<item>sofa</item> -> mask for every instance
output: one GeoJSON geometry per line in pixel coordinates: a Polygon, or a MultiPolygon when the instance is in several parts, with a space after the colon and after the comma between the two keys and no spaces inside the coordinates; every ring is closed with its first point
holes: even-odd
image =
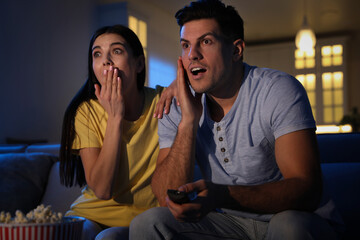
{"type": "MultiPolygon", "coordinates": [[[[81,188],[77,186],[70,188],[66,188],[60,184],[59,175],[59,163],[58,159],[59,151],[59,144],[38,144],[26,145],[16,144],[14,145],[0,145],[0,211],[8,211],[13,213],[17,208],[25,212],[33,209],[40,204],[51,205],[54,211],[65,213],[69,208],[71,204],[81,193],[81,188]]],[[[342,218],[346,225],[346,230],[344,239],[360,239],[360,233],[357,229],[360,225],[360,181],[360,133],[343,133],[339,134],[317,134],[324,184],[324,192],[331,196],[342,218]]],[[[195,178],[200,178],[200,172],[197,168],[195,178]]]]}
{"type": "Polygon", "coordinates": [[[30,145],[22,144],[6,144],[0,145],[0,211],[10,212],[13,216],[15,211],[19,209],[25,213],[35,208],[40,204],[51,205],[53,211],[64,213],[69,209],[71,204],[81,193],[81,188],[78,186],[67,188],[60,184],[59,167],[59,152],[60,144],[34,144],[30,145]]]}

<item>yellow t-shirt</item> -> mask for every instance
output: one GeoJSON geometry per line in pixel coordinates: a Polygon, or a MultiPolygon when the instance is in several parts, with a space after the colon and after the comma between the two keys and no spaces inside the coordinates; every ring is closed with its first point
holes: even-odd
{"type": "MultiPolygon", "coordinates": [[[[154,171],[159,150],[157,128],[157,119],[152,117],[161,92],[163,88],[152,89],[145,87],[145,101],[143,113],[139,119],[133,122],[127,121],[124,122],[122,139],[121,144],[121,159],[113,197],[108,200],[102,200],[97,198],[92,190],[87,186],[83,189],[82,194],[72,205],[66,215],[73,215],[80,216],[110,227],[117,226],[129,226],[130,222],[135,216],[152,207],[158,206],[158,202],[152,192],[150,183],[152,175],[154,171]]],[[[90,103],[86,102],[81,105],[78,110],[75,119],[75,127],[77,136],[74,141],[73,149],[78,149],[92,147],[102,148],[108,116],[104,109],[97,100],[90,100],[90,103]]]]}

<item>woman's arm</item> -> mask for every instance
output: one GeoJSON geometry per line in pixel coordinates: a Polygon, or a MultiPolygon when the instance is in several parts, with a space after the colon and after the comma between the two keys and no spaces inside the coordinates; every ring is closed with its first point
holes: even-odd
{"type": "Polygon", "coordinates": [[[101,90],[98,84],[95,87],[95,93],[100,103],[108,114],[107,126],[106,129],[102,148],[85,148],[80,150],[80,154],[85,172],[85,177],[88,185],[94,192],[97,197],[101,199],[110,199],[112,196],[115,177],[117,174],[118,166],[120,158],[122,129],[125,109],[123,95],[121,86],[122,82],[118,74],[118,69],[109,68],[109,70],[104,72],[104,80],[99,80],[101,84],[101,90]]]}

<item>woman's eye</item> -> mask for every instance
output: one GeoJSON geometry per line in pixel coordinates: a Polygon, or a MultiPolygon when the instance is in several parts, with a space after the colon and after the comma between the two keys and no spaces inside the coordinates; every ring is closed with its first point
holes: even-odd
{"type": "Polygon", "coordinates": [[[122,50],[120,49],[115,49],[114,52],[114,54],[121,54],[122,52],[122,50]]]}
{"type": "Polygon", "coordinates": [[[94,58],[101,56],[101,53],[99,52],[94,52],[93,55],[94,58]]]}

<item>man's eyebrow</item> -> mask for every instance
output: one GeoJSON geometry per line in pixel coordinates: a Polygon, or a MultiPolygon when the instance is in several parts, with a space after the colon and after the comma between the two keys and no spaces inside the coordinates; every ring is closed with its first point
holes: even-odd
{"type": "MultiPolygon", "coordinates": [[[[126,47],[125,43],[119,42],[113,42],[115,43],[111,43],[110,46],[119,45],[123,45],[121,46],[126,47]]],[[[101,49],[101,47],[99,46],[95,46],[92,48],[92,52],[93,51],[96,49],[101,49]]]]}
{"type": "MultiPolygon", "coordinates": [[[[219,38],[219,35],[213,32],[209,32],[205,33],[199,37],[198,36],[197,40],[201,40],[207,36],[210,36],[208,35],[215,37],[215,38],[219,38]]],[[[190,41],[183,38],[180,38],[180,42],[188,42],[190,41]]]]}

